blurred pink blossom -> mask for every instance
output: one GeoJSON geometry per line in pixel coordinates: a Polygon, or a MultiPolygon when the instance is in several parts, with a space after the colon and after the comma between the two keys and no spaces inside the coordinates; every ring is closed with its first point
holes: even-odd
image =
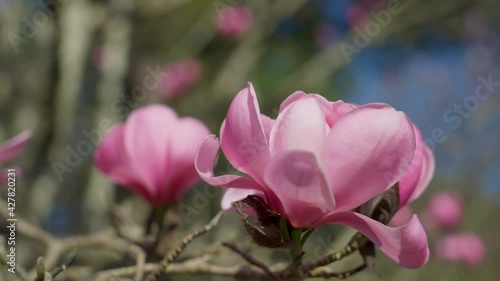
{"type": "Polygon", "coordinates": [[[183,94],[193,86],[200,80],[202,73],[202,68],[200,64],[195,60],[191,58],[188,58],[169,64],[165,66],[162,72],[166,73],[166,75],[162,76],[162,80],[160,82],[159,88],[162,95],[168,98],[175,98],[180,96],[183,94]]]}
{"type": "Polygon", "coordinates": [[[179,118],[176,112],[167,106],[159,105],[150,105],[133,111],[126,121],[113,127],[105,136],[102,142],[96,150],[94,158],[96,166],[115,182],[141,195],[152,204],[158,206],[170,205],[180,199],[187,190],[200,180],[193,163],[197,147],[210,132],[205,125],[198,120],[190,117],[179,118]]]}
{"type": "Polygon", "coordinates": [[[94,67],[99,70],[100,70],[103,68],[104,64],[104,55],[106,48],[106,46],[104,45],[99,45],[94,48],[91,53],[91,62],[94,67]]]}
{"type": "Polygon", "coordinates": [[[450,192],[443,191],[434,194],[430,200],[427,207],[424,212],[423,217],[424,223],[430,228],[435,228],[446,229],[453,228],[457,226],[461,223],[463,216],[463,202],[461,197],[457,194],[450,192]]]}
{"type": "MultiPolygon", "coordinates": [[[[0,144],[0,165],[11,160],[23,151],[27,145],[32,136],[31,131],[26,130],[6,141],[0,144]]],[[[7,182],[7,170],[5,170],[0,172],[0,185],[5,185],[7,182]]]]}
{"type": "Polygon", "coordinates": [[[254,16],[253,11],[246,7],[232,7],[224,9],[222,13],[218,14],[216,21],[216,25],[219,32],[222,36],[229,38],[234,38],[248,31],[253,27],[254,23],[254,16]]]}
{"type": "Polygon", "coordinates": [[[251,193],[263,198],[271,210],[284,215],[295,228],[316,228],[326,224],[340,224],[353,227],[373,241],[383,252],[401,266],[409,268],[418,268],[426,263],[429,255],[426,235],[417,217],[413,216],[407,224],[397,228],[392,228],[361,214],[350,211],[393,186],[409,168],[415,151],[416,142],[413,126],[407,116],[386,104],[374,103],[358,106],[340,101],[330,102],[320,95],[295,92],[282,103],[276,121],[261,114],[253,86],[249,83],[247,87],[240,91],[233,100],[220,130],[220,143],[215,136],[208,137],[198,150],[195,165],[202,179],[211,185],[229,188],[222,201],[222,207],[228,209],[232,202],[241,200],[251,193]],[[249,176],[232,175],[214,176],[213,170],[220,146],[232,166],[249,176]]]}
{"type": "Polygon", "coordinates": [[[445,261],[463,263],[472,267],[479,267],[483,262],[486,255],[486,249],[484,243],[480,237],[474,234],[468,233],[456,234],[446,236],[440,239],[437,243],[436,250],[436,254],[439,259],[445,261]]]}
{"type": "Polygon", "coordinates": [[[348,25],[352,28],[357,27],[364,27],[367,22],[369,21],[370,17],[368,13],[364,7],[360,5],[355,5],[349,9],[347,13],[347,21],[348,25]]]}

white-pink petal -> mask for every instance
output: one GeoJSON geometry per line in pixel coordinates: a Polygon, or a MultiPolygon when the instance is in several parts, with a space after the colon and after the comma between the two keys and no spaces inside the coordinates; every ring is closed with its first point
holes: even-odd
{"type": "Polygon", "coordinates": [[[252,179],[236,175],[231,174],[219,176],[214,176],[214,172],[213,172],[220,146],[218,139],[213,135],[209,135],[199,147],[195,157],[195,168],[202,179],[210,185],[228,188],[237,188],[248,189],[263,190],[263,187],[261,186],[252,179]]]}
{"type": "Polygon", "coordinates": [[[355,109],[348,113],[335,123],[327,137],[321,156],[322,162],[336,198],[337,206],[337,211],[347,211],[355,208],[388,189],[402,177],[410,165],[415,149],[415,138],[411,123],[405,114],[397,111],[388,105],[380,104],[369,104],[355,109]]]}
{"type": "Polygon", "coordinates": [[[434,173],[435,160],[431,151],[424,141],[420,132],[417,127],[413,125],[416,141],[416,146],[415,153],[410,166],[404,176],[399,182],[400,202],[400,206],[402,207],[414,201],[424,192],[431,180],[434,173]]]}
{"type": "Polygon", "coordinates": [[[221,208],[224,210],[228,210],[232,208],[232,203],[238,201],[240,201],[246,198],[247,196],[252,195],[257,195],[265,200],[265,195],[257,190],[251,189],[247,189],[229,188],[224,194],[221,200],[221,208]]]}
{"type": "Polygon", "coordinates": [[[292,225],[296,227],[307,228],[313,222],[318,219],[324,214],[335,210],[335,201],[331,189],[325,176],[316,158],[316,155],[310,152],[302,151],[288,151],[274,157],[267,167],[264,176],[265,183],[276,195],[280,199],[284,212],[292,225]]]}
{"type": "Polygon", "coordinates": [[[405,225],[395,228],[390,227],[358,213],[350,212],[344,212],[340,213],[334,213],[327,215],[318,222],[319,226],[328,223],[346,225],[355,229],[366,236],[371,241],[386,255],[399,265],[407,268],[414,269],[422,267],[428,261],[429,255],[428,240],[425,232],[421,224],[416,215],[405,225]]]}
{"type": "Polygon", "coordinates": [[[229,162],[237,169],[242,172],[247,174],[257,181],[261,181],[263,170],[270,157],[268,142],[264,131],[259,107],[254,89],[250,82],[247,87],[239,92],[233,100],[228,111],[227,116],[221,128],[221,146],[224,153],[229,162]]]}
{"type": "Polygon", "coordinates": [[[292,150],[297,150],[310,151],[319,154],[326,138],[325,125],[325,116],[321,106],[315,98],[311,97],[306,99],[299,100],[293,103],[280,113],[271,131],[270,142],[270,146],[271,154],[275,155],[283,151],[292,150]]]}

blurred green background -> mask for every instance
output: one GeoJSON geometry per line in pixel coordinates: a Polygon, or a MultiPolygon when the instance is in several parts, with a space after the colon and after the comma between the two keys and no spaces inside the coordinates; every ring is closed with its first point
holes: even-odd
{"type": "MultiPolygon", "coordinates": [[[[499,2],[492,0],[442,0],[360,1],[240,0],[102,0],[28,1],[0,0],[0,140],[5,140],[29,127],[34,134],[27,151],[12,164],[23,169],[17,193],[18,213],[30,222],[61,236],[90,233],[108,228],[113,220],[109,208],[112,201],[119,204],[141,223],[148,211],[146,204],[128,191],[115,186],[93,166],[91,154],[84,155],[72,166],[68,164],[68,156],[82,140],[90,140],[84,132],[94,132],[102,137],[101,121],[106,120],[116,123],[124,120],[131,110],[150,103],[163,103],[173,107],[182,115],[190,115],[204,121],[216,135],[232,97],[250,81],[255,85],[262,112],[275,118],[282,99],[297,90],[320,94],[331,100],[341,100],[361,104],[374,101],[386,102],[407,113],[420,128],[427,143],[433,148],[437,160],[435,177],[424,196],[412,206],[418,214],[434,191],[449,190],[462,194],[465,204],[465,219],[455,232],[474,232],[483,239],[487,247],[487,257],[480,267],[472,268],[459,264],[440,262],[432,256],[428,265],[417,271],[401,269],[382,255],[378,255],[377,273],[362,272],[351,280],[499,280],[500,234],[500,168],[498,143],[500,139],[500,96],[497,84],[485,100],[474,99],[476,87],[484,80],[500,81],[499,2]],[[167,65],[190,57],[201,63],[202,77],[176,98],[166,98],[160,86],[138,93],[145,77],[167,65]],[[234,38],[223,37],[217,30],[216,21],[227,7],[248,6],[256,19],[249,30],[234,38]],[[54,163],[66,164],[70,169],[61,174],[54,163]],[[385,11],[391,16],[382,21],[376,17],[385,11]]],[[[194,244],[193,248],[219,240],[246,241],[249,249],[266,259],[279,260],[286,252],[261,249],[245,240],[236,218],[230,215],[220,229],[194,244]]],[[[327,227],[314,234],[308,245],[312,251],[318,247],[326,254],[325,240],[332,250],[341,247],[348,237],[340,227],[327,227]]],[[[189,222],[180,223],[182,231],[207,222],[219,209],[220,193],[189,222]]],[[[27,240],[18,246],[21,262],[29,266],[43,252],[37,242],[27,240]]],[[[208,187],[201,184],[183,202],[188,205],[208,187]]],[[[428,233],[432,245],[442,233],[432,232],[428,233]]],[[[337,267],[360,261],[356,255],[337,267]]],[[[219,171],[225,171],[228,164],[220,160],[219,171]]],[[[188,280],[183,275],[164,280],[188,280]]],[[[217,280],[221,278],[206,276],[205,280],[217,280]]]]}

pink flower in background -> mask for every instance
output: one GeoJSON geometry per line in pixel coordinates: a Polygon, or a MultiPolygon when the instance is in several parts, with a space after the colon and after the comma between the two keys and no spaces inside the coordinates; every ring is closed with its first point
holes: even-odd
{"type": "MultiPolygon", "coordinates": [[[[27,145],[32,136],[31,131],[26,130],[1,144],[0,145],[0,165],[11,160],[23,151],[27,145]]],[[[5,170],[0,173],[0,185],[5,185],[7,182],[7,170],[5,170]]]]}
{"type": "Polygon", "coordinates": [[[224,11],[217,15],[216,25],[219,32],[223,36],[229,38],[233,38],[238,36],[241,34],[246,32],[252,28],[254,24],[254,16],[253,11],[246,7],[233,7],[222,10],[224,11]]]}
{"type": "Polygon", "coordinates": [[[160,82],[159,88],[162,95],[168,98],[175,98],[180,96],[183,94],[193,86],[200,80],[202,73],[202,68],[200,64],[195,60],[191,58],[187,58],[165,66],[163,72],[167,74],[163,76],[160,82]]]}
{"type": "Polygon", "coordinates": [[[436,251],[437,257],[441,260],[446,261],[463,263],[472,267],[477,267],[482,264],[486,255],[486,248],[481,238],[474,234],[454,234],[445,237],[439,240],[436,247],[436,251]]]}
{"type": "Polygon", "coordinates": [[[427,207],[424,212],[423,216],[424,222],[429,228],[437,228],[446,229],[453,228],[457,226],[461,223],[463,216],[464,209],[463,204],[462,198],[457,194],[450,192],[443,191],[434,194],[430,200],[427,207]]]}
{"type": "Polygon", "coordinates": [[[364,27],[367,22],[369,21],[370,17],[368,13],[364,7],[359,5],[355,5],[347,11],[347,21],[348,25],[352,28],[357,27],[364,27]]]}
{"type": "Polygon", "coordinates": [[[104,45],[99,45],[94,48],[91,53],[91,62],[94,67],[99,70],[100,70],[103,68],[104,64],[104,55],[106,50],[106,46],[104,45]]]}
{"type": "Polygon", "coordinates": [[[180,199],[186,191],[200,180],[193,165],[196,150],[199,145],[210,133],[206,126],[198,120],[190,117],[180,118],[171,108],[161,105],[150,105],[133,111],[125,122],[114,127],[106,134],[103,141],[96,150],[94,160],[98,168],[114,181],[141,195],[153,205],[168,205],[180,199]]]}
{"type": "Polygon", "coordinates": [[[220,131],[220,144],[215,136],[208,137],[198,150],[195,165],[202,179],[211,185],[230,188],[223,197],[222,208],[229,208],[231,202],[240,200],[251,194],[258,195],[266,201],[270,209],[286,216],[293,226],[299,228],[316,228],[326,224],[340,224],[353,227],[368,237],[388,256],[403,267],[418,268],[426,263],[429,253],[426,234],[417,217],[413,217],[406,225],[396,228],[389,227],[366,216],[351,211],[377,195],[381,194],[402,178],[410,166],[415,150],[416,141],[413,126],[406,115],[385,104],[373,103],[357,106],[340,101],[330,102],[318,95],[297,92],[288,97],[282,104],[276,121],[261,114],[253,86],[249,83],[247,88],[240,91],[232,102],[220,131]],[[220,146],[228,161],[236,168],[250,177],[232,175],[214,176],[213,170],[220,146]]]}

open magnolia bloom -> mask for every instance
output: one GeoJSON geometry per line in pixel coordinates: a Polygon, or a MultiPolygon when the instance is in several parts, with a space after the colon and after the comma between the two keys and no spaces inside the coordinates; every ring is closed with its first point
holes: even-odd
{"type": "Polygon", "coordinates": [[[196,149],[199,145],[210,133],[207,127],[199,120],[189,117],[179,117],[175,111],[165,105],[149,105],[133,111],[124,123],[118,124],[108,131],[94,154],[94,160],[97,167],[111,179],[115,182],[139,194],[154,206],[167,206],[177,201],[196,183],[201,179],[197,174],[193,164],[196,149]]]}
{"type": "Polygon", "coordinates": [[[417,217],[413,216],[409,222],[401,227],[393,228],[353,210],[386,191],[403,178],[409,170],[416,148],[416,137],[413,124],[406,115],[385,104],[374,103],[358,106],[341,101],[331,102],[319,95],[295,92],[282,103],[278,117],[274,120],[261,114],[253,86],[249,83],[247,87],[239,92],[232,102],[220,132],[220,144],[216,136],[209,136],[199,148],[195,161],[196,169],[204,181],[212,185],[229,188],[222,201],[222,208],[230,208],[231,203],[255,195],[263,199],[271,211],[282,214],[293,228],[307,229],[316,228],[326,224],[338,224],[350,226],[362,233],[389,257],[404,268],[419,268],[425,264],[429,256],[426,233],[417,217]],[[213,170],[220,146],[231,165],[248,176],[232,175],[214,176],[213,170]]]}

